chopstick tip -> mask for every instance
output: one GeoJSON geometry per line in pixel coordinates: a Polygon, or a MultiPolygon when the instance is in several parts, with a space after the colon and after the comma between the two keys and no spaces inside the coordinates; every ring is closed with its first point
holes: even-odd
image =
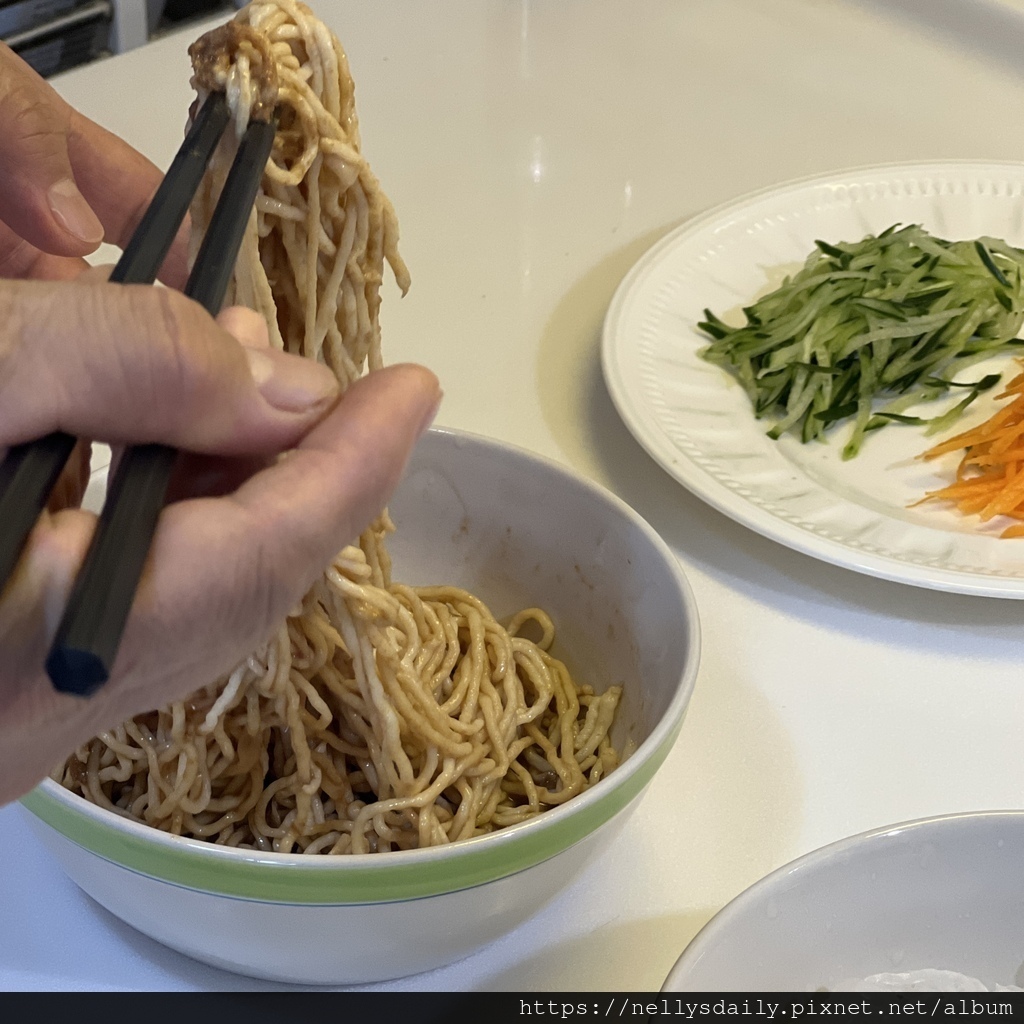
{"type": "Polygon", "coordinates": [[[92,652],[55,644],[48,655],[46,663],[46,671],[56,691],[83,697],[91,696],[95,692],[106,682],[109,676],[108,668],[101,658],[92,652]]]}

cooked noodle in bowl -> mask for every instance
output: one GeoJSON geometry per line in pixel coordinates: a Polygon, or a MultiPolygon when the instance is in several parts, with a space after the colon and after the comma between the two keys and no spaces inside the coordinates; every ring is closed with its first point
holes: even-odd
{"type": "MultiPolygon", "coordinates": [[[[231,673],[176,705],[137,717],[76,750],[25,803],[41,820],[38,830],[74,879],[109,910],[162,942],[219,966],[289,981],[352,982],[399,976],[447,963],[513,926],[551,897],[624,819],[672,745],[690,695],[698,657],[698,627],[690,591],[670,550],[634,512],[605,491],[538,457],[480,437],[435,429],[422,442],[390,508],[338,556],[289,619],[231,673]],[[298,928],[304,940],[283,953],[278,936],[298,928]]],[[[383,365],[379,312],[386,265],[403,292],[410,278],[399,254],[397,217],[362,153],[347,59],[337,40],[302,4],[258,1],[192,47],[197,93],[225,90],[234,119],[192,212],[201,234],[248,118],[278,118],[275,146],[239,260],[230,298],[264,313],[275,345],[327,363],[344,386],[383,365]]]]}
{"type": "MultiPolygon", "coordinates": [[[[225,679],[167,709],[128,722],[77,751],[54,777],[90,800],[167,831],[230,845],[285,852],[360,853],[425,847],[465,839],[527,819],[580,793],[619,762],[607,735],[621,691],[616,685],[600,693],[574,682],[563,664],[548,653],[555,630],[543,609],[526,608],[504,625],[471,593],[446,585],[415,589],[392,581],[385,539],[392,523],[385,513],[333,562],[296,614],[225,679]]],[[[385,261],[404,293],[410,276],[398,253],[396,214],[360,151],[353,83],[341,44],[304,6],[287,0],[257,0],[226,25],[202,37],[191,49],[200,103],[211,90],[225,90],[234,119],[192,208],[196,236],[202,236],[249,118],[280,119],[273,152],[243,244],[231,298],[264,314],[275,346],[327,363],[344,385],[383,365],[378,310],[385,261]]]]}

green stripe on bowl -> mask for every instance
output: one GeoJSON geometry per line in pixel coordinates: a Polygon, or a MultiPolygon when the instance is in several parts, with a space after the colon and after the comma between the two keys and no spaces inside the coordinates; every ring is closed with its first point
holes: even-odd
{"type": "Polygon", "coordinates": [[[547,860],[583,839],[621,811],[646,787],[666,757],[682,726],[682,717],[644,763],[633,766],[616,780],[615,773],[567,806],[563,815],[560,808],[508,830],[437,850],[338,857],[310,857],[307,865],[301,856],[261,855],[170,836],[103,812],[68,792],[65,800],[39,787],[20,800],[24,807],[70,841],[107,860],[137,872],[178,885],[215,894],[258,901],[300,904],[346,904],[396,902],[466,889],[513,874],[547,860]]]}

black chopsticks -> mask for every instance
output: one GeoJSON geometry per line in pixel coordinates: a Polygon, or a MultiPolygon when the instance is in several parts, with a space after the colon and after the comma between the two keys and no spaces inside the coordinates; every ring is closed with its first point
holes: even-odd
{"type": "MultiPolygon", "coordinates": [[[[168,171],[110,277],[111,282],[152,284],[183,220],[210,158],[227,124],[229,113],[224,94],[212,94],[201,109],[168,171]]],[[[30,532],[46,504],[49,495],[76,442],[75,438],[65,432],[55,432],[47,437],[11,447],[0,467],[0,591],[4,587],[16,565],[30,532]]]]}
{"type": "MultiPolygon", "coordinates": [[[[78,576],[45,664],[56,690],[87,696],[107,680],[163,504],[176,452],[159,444],[132,446],[125,451],[110,486],[93,541],[78,576]]],[[[182,223],[210,159],[226,127],[230,114],[223,94],[214,93],[205,102],[110,278],[123,283],[152,283],[182,223]]],[[[254,120],[242,140],[184,292],[216,315],[222,304],[264,168],[271,152],[276,125],[254,120]]],[[[69,434],[58,432],[40,440],[12,446],[0,467],[0,589],[5,585],[76,441],[69,434]]]]}
{"type": "MultiPolygon", "coordinates": [[[[115,473],[93,540],[77,577],[45,665],[55,689],[87,696],[104,683],[109,675],[164,500],[177,452],[158,443],[127,447],[115,473]]],[[[274,123],[252,122],[241,142],[184,291],[214,315],[220,310],[275,135],[274,123]]]]}

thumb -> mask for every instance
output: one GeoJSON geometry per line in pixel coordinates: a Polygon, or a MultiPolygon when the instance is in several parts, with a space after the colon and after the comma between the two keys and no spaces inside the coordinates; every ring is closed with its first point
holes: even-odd
{"type": "Polygon", "coordinates": [[[53,88],[4,46],[0,51],[0,176],[5,184],[0,194],[0,218],[19,235],[44,252],[64,256],[81,256],[92,252],[103,239],[104,231],[100,221],[78,189],[68,153],[70,109],[53,88]]]}

